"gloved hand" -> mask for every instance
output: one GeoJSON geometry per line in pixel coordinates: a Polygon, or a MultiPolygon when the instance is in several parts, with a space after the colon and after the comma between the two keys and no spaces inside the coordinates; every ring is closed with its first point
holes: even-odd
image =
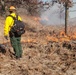
{"type": "Polygon", "coordinates": [[[6,40],[8,40],[8,36],[4,36],[6,40]]]}

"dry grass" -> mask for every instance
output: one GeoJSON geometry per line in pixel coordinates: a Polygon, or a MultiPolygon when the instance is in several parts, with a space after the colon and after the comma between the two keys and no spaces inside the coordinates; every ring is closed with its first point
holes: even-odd
{"type": "MultiPolygon", "coordinates": [[[[76,43],[70,40],[70,41],[65,42],[63,41],[64,42],[54,41],[58,39],[55,37],[57,37],[62,40],[65,39],[66,39],[67,41],[68,37],[65,37],[61,35],[61,38],[59,38],[59,31],[63,31],[62,29],[64,28],[60,27],[52,26],[41,25],[37,20],[36,22],[32,16],[22,15],[20,14],[23,20],[27,25],[26,32],[23,36],[22,34],[22,42],[23,56],[20,60],[16,60],[11,52],[12,52],[13,52],[13,50],[10,44],[11,43],[7,43],[5,44],[6,52],[7,53],[3,54],[0,51],[0,75],[76,75],[76,43]],[[11,51],[10,53],[9,50],[11,51]]],[[[1,28],[0,26],[1,31],[0,38],[1,38],[1,42],[8,42],[4,39],[3,38],[3,32],[4,20],[2,17],[0,20],[1,22],[0,21],[1,28]]]]}

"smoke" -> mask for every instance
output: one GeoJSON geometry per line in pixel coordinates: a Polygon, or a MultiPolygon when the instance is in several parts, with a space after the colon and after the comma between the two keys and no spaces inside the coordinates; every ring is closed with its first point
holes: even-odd
{"type": "Polygon", "coordinates": [[[64,24],[65,18],[65,13],[64,8],[62,4],[55,3],[55,4],[47,9],[45,9],[47,10],[41,13],[41,18],[40,22],[43,24],[48,25],[57,25],[64,24]]]}

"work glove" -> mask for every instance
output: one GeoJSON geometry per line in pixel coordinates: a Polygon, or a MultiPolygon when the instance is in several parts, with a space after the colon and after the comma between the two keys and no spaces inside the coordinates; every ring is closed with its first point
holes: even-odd
{"type": "Polygon", "coordinates": [[[6,40],[8,40],[8,36],[4,36],[6,40]]]}

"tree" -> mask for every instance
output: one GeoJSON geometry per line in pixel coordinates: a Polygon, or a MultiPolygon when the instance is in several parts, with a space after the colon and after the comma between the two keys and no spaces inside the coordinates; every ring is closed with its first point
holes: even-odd
{"type": "MultiPolygon", "coordinates": [[[[14,5],[15,7],[20,8],[22,5],[25,10],[26,8],[28,12],[32,15],[35,13],[37,13],[39,6],[41,3],[41,1],[37,0],[0,0],[1,6],[1,11],[4,12],[5,12],[5,8],[7,7],[8,8],[11,6],[9,5],[14,5]]],[[[7,10],[7,9],[6,8],[6,10],[7,10]]],[[[1,14],[2,14],[2,13],[1,12],[1,14]]]]}
{"type": "Polygon", "coordinates": [[[0,0],[1,7],[0,11],[1,15],[5,13],[5,4],[4,0],[0,0]]]}
{"type": "Polygon", "coordinates": [[[73,0],[59,0],[59,2],[63,4],[65,8],[65,34],[67,34],[67,29],[68,19],[68,15],[69,11],[68,11],[70,6],[71,8],[73,5],[73,0]]]}

